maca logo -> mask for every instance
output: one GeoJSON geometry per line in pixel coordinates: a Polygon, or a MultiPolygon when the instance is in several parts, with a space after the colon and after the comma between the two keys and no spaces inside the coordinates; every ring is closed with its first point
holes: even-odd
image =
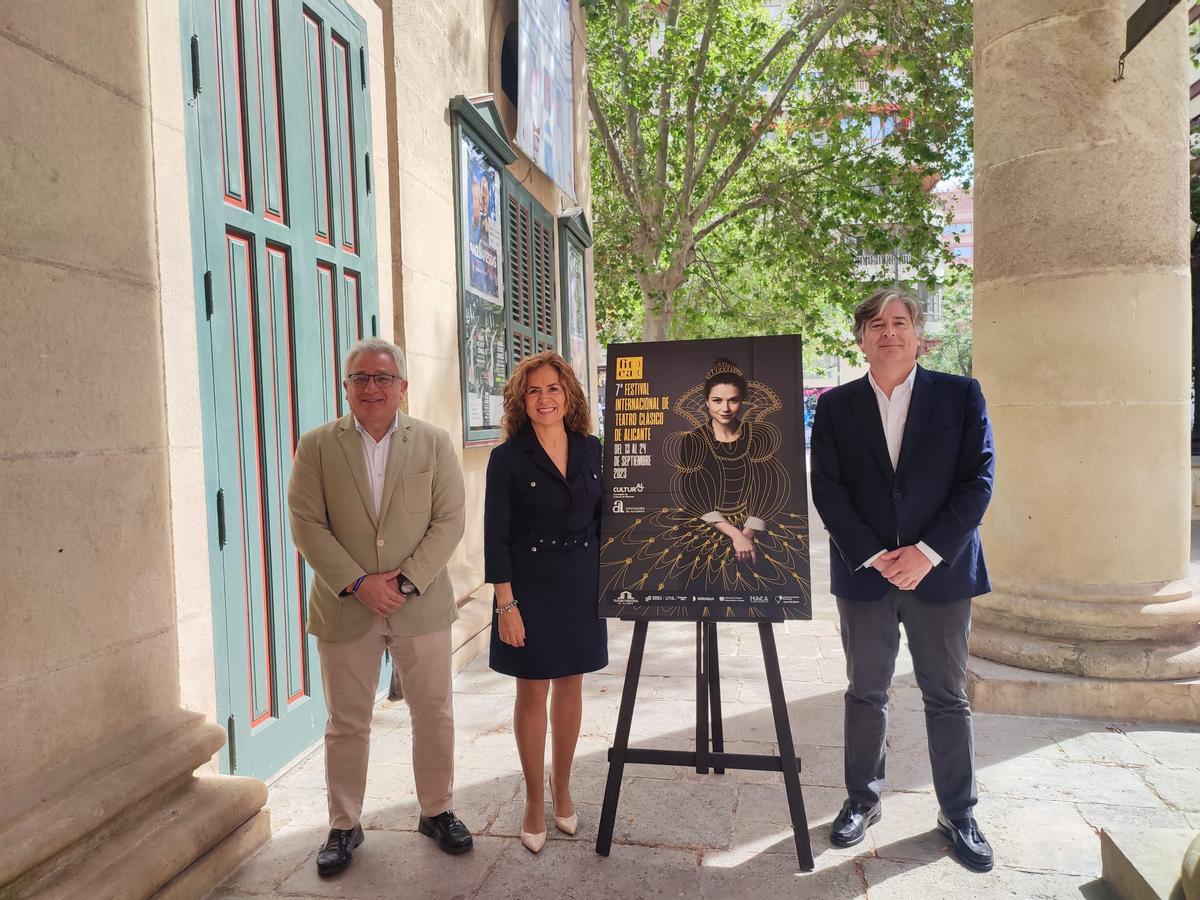
{"type": "Polygon", "coordinates": [[[749,599],[750,603],[769,603],[769,597],[765,595],[751,595],[749,599]]]}

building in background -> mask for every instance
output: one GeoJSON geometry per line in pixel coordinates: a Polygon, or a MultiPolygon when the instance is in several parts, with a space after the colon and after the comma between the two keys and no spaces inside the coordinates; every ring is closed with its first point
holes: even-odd
{"type": "Polygon", "coordinates": [[[973,201],[970,189],[958,186],[936,193],[939,201],[951,216],[951,221],[943,228],[943,238],[956,263],[973,267],[974,257],[973,201]]]}

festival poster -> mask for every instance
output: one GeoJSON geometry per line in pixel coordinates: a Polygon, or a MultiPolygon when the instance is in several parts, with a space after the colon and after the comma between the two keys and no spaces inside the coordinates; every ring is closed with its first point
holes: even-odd
{"type": "Polygon", "coordinates": [[[601,530],[600,573],[600,614],[607,617],[714,621],[776,621],[811,618],[811,602],[800,336],[760,337],[609,345],[606,377],[605,454],[606,495],[601,530]]]}
{"type": "Polygon", "coordinates": [[[567,358],[583,386],[585,394],[590,396],[590,376],[588,370],[588,316],[587,311],[583,251],[571,241],[566,241],[567,280],[565,346],[567,358]]]}
{"type": "Polygon", "coordinates": [[[466,239],[466,288],[493,304],[503,306],[503,260],[500,217],[500,175],[470,138],[464,134],[461,136],[462,182],[465,187],[466,239]]]}

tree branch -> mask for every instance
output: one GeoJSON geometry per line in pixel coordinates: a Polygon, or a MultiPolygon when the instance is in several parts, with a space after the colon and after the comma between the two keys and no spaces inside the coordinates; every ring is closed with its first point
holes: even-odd
{"type": "Polygon", "coordinates": [[[665,208],[666,198],[666,179],[670,133],[671,86],[672,82],[669,71],[672,54],[670,32],[676,27],[680,10],[680,0],[670,0],[665,20],[662,65],[664,76],[661,81],[658,114],[658,145],[656,149],[656,158],[654,188],[658,193],[657,202],[657,218],[661,219],[665,208]]]}
{"type": "Polygon", "coordinates": [[[644,145],[641,138],[639,121],[637,111],[631,100],[632,95],[629,77],[630,63],[628,46],[622,43],[622,39],[628,41],[630,28],[629,11],[625,3],[617,0],[615,8],[618,29],[617,42],[617,54],[619,62],[620,80],[625,117],[625,125],[629,147],[631,152],[632,174],[633,180],[639,187],[642,183],[642,175],[644,171],[644,145]]]}
{"type": "Polygon", "coordinates": [[[784,100],[794,85],[804,67],[821,42],[837,22],[847,14],[855,0],[842,0],[837,6],[823,21],[807,45],[797,58],[783,83],[763,116],[753,130],[752,134],[722,174],[710,188],[703,199],[693,212],[693,217],[698,218],[703,215],[741,168],[774,121],[782,108],[784,100]]]}
{"type": "Polygon", "coordinates": [[[629,205],[630,211],[640,222],[642,215],[641,208],[636,187],[610,129],[607,119],[602,110],[592,82],[589,78],[587,87],[589,108],[598,133],[614,172],[615,178],[629,205]]]}
{"type": "Polygon", "coordinates": [[[697,258],[702,265],[701,278],[707,283],[719,302],[727,312],[735,314],[738,319],[747,324],[759,324],[768,325],[775,321],[775,316],[754,316],[743,310],[737,310],[726,296],[720,279],[711,263],[703,253],[698,251],[697,258]]]}
{"type": "Polygon", "coordinates": [[[712,33],[720,6],[720,0],[710,0],[705,23],[698,52],[697,65],[687,96],[685,127],[685,161],[679,194],[676,203],[676,219],[681,219],[690,200],[695,174],[696,145],[695,124],[696,107],[706,68],[712,33]]]}
{"type": "Polygon", "coordinates": [[[708,235],[723,225],[750,211],[770,206],[776,199],[773,195],[761,194],[740,204],[697,230],[694,239],[697,244],[708,235]]]}
{"type": "Polygon", "coordinates": [[[783,52],[795,39],[798,33],[810,25],[824,14],[827,7],[824,3],[812,9],[800,22],[785,31],[744,80],[738,91],[733,94],[712,127],[709,138],[693,170],[691,182],[694,185],[698,179],[696,174],[705,170],[725,129],[733,117],[738,107],[738,100],[748,89],[752,89],[762,75],[779,54],[783,52]]]}

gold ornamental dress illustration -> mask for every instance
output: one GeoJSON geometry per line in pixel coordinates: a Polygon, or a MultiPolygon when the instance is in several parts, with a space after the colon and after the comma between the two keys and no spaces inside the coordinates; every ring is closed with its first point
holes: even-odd
{"type": "MultiPolygon", "coordinates": [[[[758,605],[776,601],[781,591],[792,595],[798,582],[804,599],[809,599],[809,583],[801,576],[808,553],[806,516],[788,510],[793,482],[777,456],[782,440],[779,430],[767,419],[782,408],[778,394],[763,382],[744,380],[737,366],[720,359],[705,380],[682,393],[670,408],[681,427],[666,437],[661,454],[670,467],[669,504],[648,510],[607,541],[601,556],[602,582],[606,591],[637,591],[645,595],[656,616],[672,616],[672,608],[687,603],[694,616],[694,604],[720,600],[746,603],[744,616],[727,609],[729,618],[759,618],[758,605]],[[734,399],[741,408],[730,440],[718,439],[706,400],[706,385],[730,372],[745,394],[734,399]],[[739,560],[730,538],[718,528],[723,523],[752,538],[756,558],[739,560]]],[[[631,610],[649,612],[645,605],[631,610]]]]}

